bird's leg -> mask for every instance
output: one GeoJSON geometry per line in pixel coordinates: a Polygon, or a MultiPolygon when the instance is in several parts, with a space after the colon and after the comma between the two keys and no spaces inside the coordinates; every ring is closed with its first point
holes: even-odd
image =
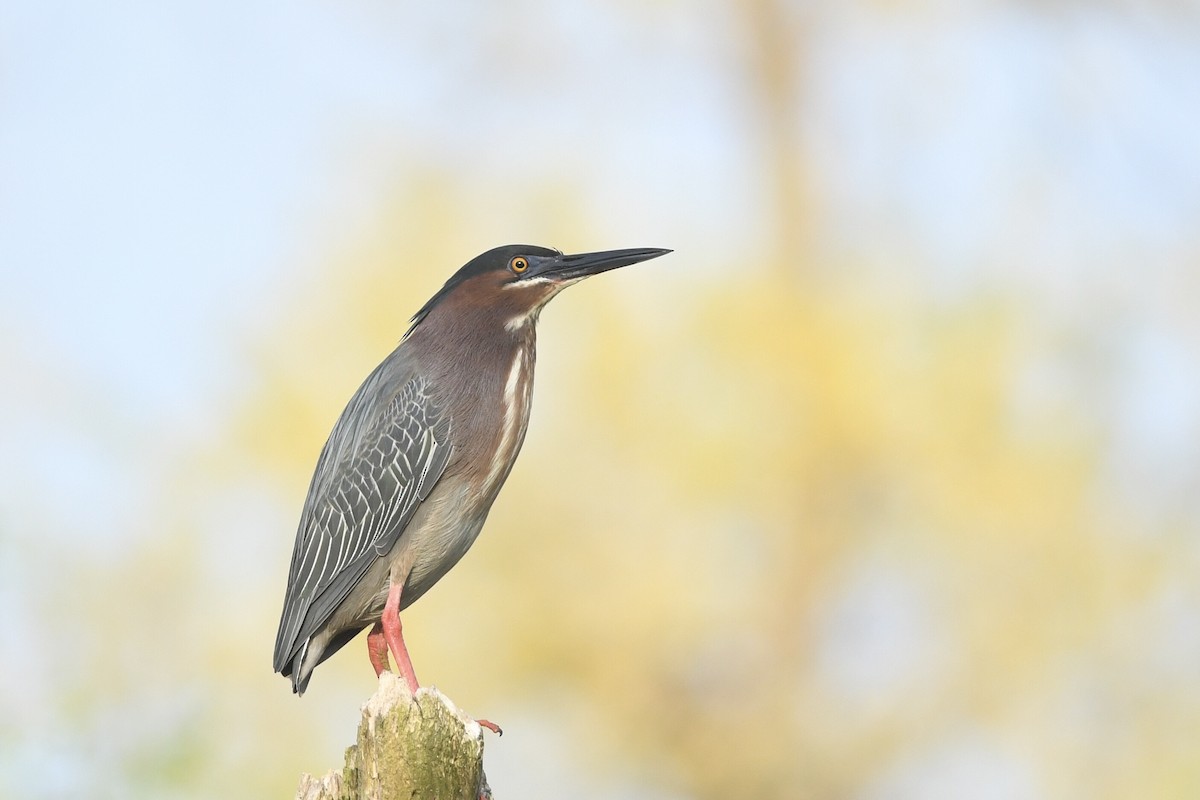
{"type": "Polygon", "coordinates": [[[367,644],[370,661],[375,671],[377,678],[385,671],[390,671],[390,664],[388,656],[387,643],[384,635],[382,623],[377,621],[367,636],[367,644]]]}
{"type": "MultiPolygon", "coordinates": [[[[402,635],[402,628],[399,617],[399,608],[402,582],[396,581],[391,584],[380,622],[375,625],[368,637],[368,645],[371,650],[372,662],[379,673],[380,668],[376,663],[376,648],[371,644],[382,628],[382,636],[395,659],[400,673],[414,695],[419,687],[402,635]]],[[[501,736],[503,731],[497,724],[485,719],[477,719],[476,723],[501,736]]],[[[381,659],[383,666],[387,669],[387,655],[385,650],[381,659]]]]}
{"type": "MultiPolygon", "coordinates": [[[[396,658],[396,666],[411,691],[415,694],[418,687],[412,661],[408,656],[408,649],[404,644],[403,629],[400,624],[400,590],[404,588],[401,582],[395,581],[388,590],[388,602],[384,603],[383,618],[378,621],[367,635],[367,648],[371,653],[371,664],[376,670],[376,677],[384,669],[389,669],[388,648],[396,658]]],[[[493,733],[503,737],[504,733],[497,724],[488,720],[474,720],[493,733]]]]}
{"type": "Polygon", "coordinates": [[[415,694],[419,687],[402,635],[402,628],[399,616],[399,608],[402,583],[395,580],[390,587],[381,620],[384,639],[396,662],[399,673],[405,680],[411,692],[415,694]]]}

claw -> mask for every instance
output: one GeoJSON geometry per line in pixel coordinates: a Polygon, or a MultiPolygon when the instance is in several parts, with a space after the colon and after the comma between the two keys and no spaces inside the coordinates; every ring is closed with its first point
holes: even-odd
{"type": "Polygon", "coordinates": [[[503,736],[503,731],[500,726],[486,719],[477,719],[476,722],[481,726],[491,731],[499,736],[503,736]]]}

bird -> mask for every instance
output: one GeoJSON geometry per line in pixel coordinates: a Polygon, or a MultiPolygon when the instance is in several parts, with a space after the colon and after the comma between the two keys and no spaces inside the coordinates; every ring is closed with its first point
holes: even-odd
{"type": "Polygon", "coordinates": [[[403,637],[399,613],[418,600],[459,561],[475,541],[522,447],[530,417],[538,318],[543,307],[563,289],[596,274],[656,258],[673,251],[659,248],[634,248],[567,255],[556,249],[530,245],[509,245],[488,250],[465,264],[417,311],[396,348],[366,378],[338,418],[318,458],[297,529],[274,651],[273,670],[290,679],[294,693],[303,695],[316,668],[368,626],[367,651],[377,677],[390,668],[389,651],[404,682],[414,694],[419,686],[403,637]]]}

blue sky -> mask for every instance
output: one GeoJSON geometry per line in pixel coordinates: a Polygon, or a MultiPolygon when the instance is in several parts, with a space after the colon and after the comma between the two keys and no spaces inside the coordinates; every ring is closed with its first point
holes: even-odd
{"type": "MultiPolygon", "coordinates": [[[[745,41],[719,5],[626,11],[595,5],[522,9],[510,22],[453,2],[407,14],[372,6],[177,3],[17,3],[0,10],[0,268],[4,277],[0,331],[18,368],[51,382],[57,403],[17,387],[3,396],[11,418],[27,421],[5,438],[52,436],[100,410],[128,436],[205,436],[219,423],[213,412],[239,381],[238,339],[361,230],[394,184],[423,169],[444,169],[480,183],[481,208],[464,210],[463,242],[448,247],[447,268],[499,238],[520,240],[529,229],[517,208],[495,207],[500,186],[568,179],[591,188],[584,203],[613,241],[663,240],[709,263],[757,251],[765,234],[757,122],[742,103],[745,41]],[[654,204],[654,218],[625,210],[629,190],[654,204]],[[71,412],[71,395],[89,397],[71,412]]],[[[1016,8],[969,5],[955,12],[886,13],[849,6],[807,12],[816,26],[797,147],[804,149],[823,200],[819,245],[831,260],[905,270],[931,299],[997,289],[1022,294],[1060,324],[1100,327],[1117,315],[1145,333],[1125,353],[1152,385],[1197,394],[1191,382],[1179,387],[1180,330],[1160,331],[1156,319],[1192,272],[1200,194],[1200,60],[1193,27],[1152,15],[1069,10],[1043,15],[1016,8]]],[[[1133,420],[1159,417],[1155,393],[1128,399],[1133,420]]]]}

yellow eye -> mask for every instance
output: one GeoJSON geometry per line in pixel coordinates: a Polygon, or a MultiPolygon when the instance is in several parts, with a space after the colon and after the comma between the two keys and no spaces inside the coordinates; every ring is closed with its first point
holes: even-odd
{"type": "Polygon", "coordinates": [[[509,267],[513,273],[520,274],[527,270],[529,265],[528,260],[522,256],[516,256],[510,260],[509,267]]]}

